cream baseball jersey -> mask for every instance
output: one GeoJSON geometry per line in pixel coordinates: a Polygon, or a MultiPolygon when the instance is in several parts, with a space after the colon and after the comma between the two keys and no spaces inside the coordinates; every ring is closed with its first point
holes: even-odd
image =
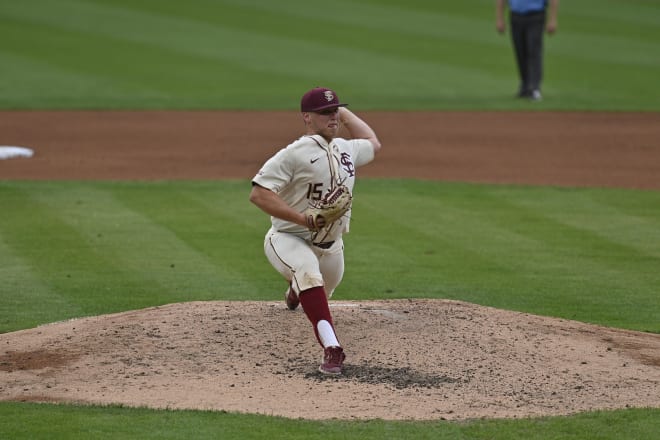
{"type": "MultiPolygon", "coordinates": [[[[253,182],[276,193],[292,208],[301,212],[307,207],[310,200],[319,200],[333,187],[338,184],[346,185],[352,192],[355,182],[356,168],[372,161],[374,157],[374,150],[370,141],[363,139],[348,140],[341,138],[335,138],[329,144],[321,135],[305,135],[279,151],[266,162],[254,178],[253,182]]],[[[273,229],[278,231],[292,233],[316,243],[337,240],[343,232],[348,232],[351,210],[343,218],[325,227],[319,233],[313,233],[304,227],[275,217],[271,217],[273,229]]]]}

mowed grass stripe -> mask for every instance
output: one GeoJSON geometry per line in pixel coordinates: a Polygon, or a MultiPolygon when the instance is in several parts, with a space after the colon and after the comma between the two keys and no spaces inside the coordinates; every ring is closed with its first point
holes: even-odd
{"type": "Polygon", "coordinates": [[[617,33],[630,34],[636,35],[638,38],[653,41],[654,35],[660,32],[658,25],[660,21],[660,10],[656,2],[645,0],[630,0],[623,2],[616,0],[581,0],[561,4],[562,22],[566,20],[571,27],[578,28],[574,23],[580,23],[579,29],[590,30],[608,28],[617,27],[617,33]],[[593,5],[602,6],[597,8],[593,5]]]}
{"type": "MultiPolygon", "coordinates": [[[[8,39],[20,41],[20,45],[7,46],[4,50],[14,55],[62,71],[70,70],[72,78],[98,78],[98,90],[86,89],[77,96],[69,96],[56,90],[47,90],[48,101],[60,101],[72,105],[79,101],[98,100],[108,103],[106,108],[112,108],[128,101],[135,107],[144,107],[144,101],[156,107],[167,105],[171,107],[202,106],[226,107],[224,99],[238,100],[245,93],[244,86],[262,81],[266,59],[254,60],[247,64],[242,61],[255,55],[249,46],[249,34],[230,31],[177,17],[162,17],[105,5],[92,5],[86,2],[62,1],[57,4],[33,0],[23,3],[3,4],[0,9],[10,25],[1,31],[8,39]]],[[[278,82],[283,88],[290,82],[292,95],[298,96],[300,82],[284,76],[279,78],[275,72],[270,72],[269,80],[278,82]]],[[[274,54],[273,42],[263,49],[263,55],[271,58],[271,62],[279,59],[279,55],[274,54]]],[[[268,38],[261,38],[258,45],[268,42],[268,38]]],[[[281,105],[281,99],[270,103],[281,105]]],[[[47,101],[45,97],[37,97],[42,102],[47,101]]]]}
{"type": "MultiPolygon", "coordinates": [[[[398,209],[393,211],[361,192],[360,200],[371,216],[381,219],[367,227],[372,237],[365,237],[365,241],[381,237],[406,236],[407,242],[383,239],[373,258],[362,262],[364,266],[384,267],[375,279],[392,279],[394,286],[419,285],[418,280],[435,280],[436,286],[428,285],[428,292],[516,310],[536,309],[538,313],[556,315],[560,309],[563,317],[591,322],[615,322],[625,327],[639,319],[650,323],[659,314],[651,294],[660,282],[656,268],[660,266],[660,260],[642,248],[612,240],[595,230],[565,223],[552,217],[558,206],[532,208],[519,201],[524,200],[561,198],[566,191],[549,189],[486,189],[482,187],[456,187],[446,192],[447,186],[429,184],[418,195],[390,188],[390,203],[398,209]],[[645,310],[629,310],[620,306],[632,302],[648,305],[645,310]],[[382,256],[399,254],[397,265],[391,264],[382,256]]],[[[626,221],[613,216],[608,207],[593,205],[590,214],[597,219],[609,214],[612,224],[626,221]]],[[[655,193],[646,193],[648,200],[642,196],[640,203],[652,202],[655,193]]],[[[402,292],[385,287],[392,296],[401,296],[402,292]]],[[[646,238],[658,246],[657,233],[646,238]]],[[[585,198],[590,190],[577,190],[585,198]]]]}
{"type": "MultiPolygon", "coordinates": [[[[15,35],[26,33],[20,47],[6,48],[0,56],[19,63],[28,72],[36,72],[48,80],[49,88],[45,88],[39,100],[72,103],[91,97],[118,104],[128,94],[136,104],[145,99],[165,103],[171,101],[178,95],[190,97],[222,106],[222,94],[217,95],[218,84],[252,78],[256,82],[262,74],[219,58],[179,51],[166,45],[156,45],[127,39],[121,34],[99,34],[92,30],[70,29],[55,23],[42,24],[28,20],[8,22],[8,33],[15,28],[15,35]],[[103,62],[89,62],[96,55],[90,52],[90,47],[105,47],[103,62]],[[52,87],[53,81],[65,84],[74,78],[76,82],[74,94],[70,89],[52,87]],[[177,60],[177,69],[170,69],[172,60],[177,60]],[[60,47],[70,47],[69,51],[61,52],[60,47]],[[209,85],[211,75],[216,82],[209,85]],[[208,94],[215,91],[212,99],[208,94]]],[[[0,100],[11,103],[17,84],[12,84],[0,100]]]]}
{"type": "MultiPolygon", "coordinates": [[[[163,294],[163,289],[142,273],[127,265],[123,258],[114,255],[99,245],[105,231],[103,222],[121,222],[121,212],[110,218],[94,219],[94,237],[90,231],[85,231],[85,223],[78,220],[85,216],[94,217],[94,205],[88,202],[99,195],[92,191],[74,188],[68,185],[51,187],[41,185],[31,191],[22,191],[24,196],[13,204],[11,221],[5,222],[5,237],[13,252],[23,258],[46,285],[78,307],[84,314],[95,314],[123,310],[126,306],[137,308],[167,301],[163,294]]],[[[125,249],[125,256],[135,249],[125,249]]]]}
{"type": "MultiPolygon", "coordinates": [[[[660,331],[657,301],[659,236],[654,226],[660,222],[658,208],[657,192],[612,190],[503,187],[432,182],[367,179],[357,185],[351,233],[346,236],[346,278],[335,294],[338,299],[356,299],[417,297],[452,298],[498,307],[642,330],[660,331]]],[[[13,215],[3,218],[2,235],[12,267],[27,263],[50,294],[60,295],[86,313],[136,308],[168,302],[204,299],[279,299],[285,286],[280,276],[273,271],[263,255],[263,236],[269,225],[268,217],[247,201],[249,181],[228,182],[84,183],[3,183],[2,201],[13,215]],[[36,228],[52,239],[45,243],[26,232],[36,228]]],[[[23,271],[16,269],[12,276],[19,280],[23,271]]]]}
{"type": "MultiPolygon", "coordinates": [[[[114,81],[88,75],[73,69],[68,65],[57,66],[46,59],[21,50],[11,53],[9,49],[0,49],[0,64],[3,68],[0,72],[0,105],[4,108],[20,107],[22,102],[28,100],[36,105],[51,107],[59,107],[81,101],[81,96],[92,96],[106,100],[111,100],[115,96],[126,93],[125,89],[117,87],[114,81]],[[71,83],[75,83],[75,87],[71,88],[71,83]]],[[[42,43],[36,43],[44,47],[50,47],[44,40],[53,41],[49,32],[42,43]]]]}
{"type": "MultiPolygon", "coordinates": [[[[175,15],[162,15],[157,12],[131,10],[127,7],[104,5],[94,5],[84,2],[62,0],[55,5],[47,1],[33,0],[29,2],[4,6],[6,14],[10,17],[41,26],[45,25],[63,31],[80,33],[91,36],[95,36],[168,50],[177,58],[182,55],[204,57],[219,60],[229,60],[262,72],[267,65],[269,70],[286,67],[287,62],[280,57],[283,50],[288,52],[301,49],[306,43],[283,39],[278,41],[269,33],[262,34],[225,26],[221,23],[204,23],[209,16],[208,11],[202,16],[205,20],[193,19],[186,16],[185,10],[175,15]],[[42,11],[51,10],[52,14],[33,14],[34,9],[28,3],[38,4],[42,11]],[[275,52],[274,47],[280,47],[283,49],[275,52]]],[[[314,45],[306,44],[309,49],[314,45]]]]}
{"type": "MultiPolygon", "coordinates": [[[[111,266],[101,255],[97,254],[76,230],[68,225],[53,211],[39,202],[34,196],[34,192],[27,189],[16,188],[15,185],[3,185],[2,192],[3,201],[11,200],[10,208],[3,214],[2,227],[6,247],[25,264],[29,267],[33,277],[38,277],[39,283],[33,282],[33,287],[41,284],[48,287],[44,293],[40,292],[33,297],[56,294],[66,299],[66,304],[74,304],[75,312],[92,313],[112,308],[112,298],[118,297],[117,292],[113,292],[112,288],[117,287],[114,275],[109,276],[111,266]],[[106,272],[100,272],[99,267],[105,268],[106,272]]],[[[71,306],[67,306],[66,310],[60,310],[61,318],[71,317],[71,306]]],[[[2,296],[10,296],[12,292],[6,292],[3,284],[2,296]]],[[[32,307],[40,307],[38,300],[32,307]]]]}
{"type": "Polygon", "coordinates": [[[660,36],[660,8],[641,4],[632,5],[633,2],[623,2],[612,0],[595,2],[581,0],[560,5],[559,25],[557,38],[550,37],[545,40],[552,44],[553,52],[579,58],[603,62],[612,66],[623,64],[629,67],[660,67],[660,59],[648,55],[657,50],[657,43],[660,36]],[[590,48],[586,52],[583,48],[590,48]]]}
{"type": "MultiPolygon", "coordinates": [[[[338,60],[355,61],[350,70],[354,80],[370,84],[380,79],[373,77],[360,80],[356,73],[373,71],[373,65],[383,64],[383,68],[402,70],[400,64],[406,62],[405,70],[456,69],[460,75],[474,75],[474,79],[488,81],[491,76],[490,72],[450,65],[447,59],[435,60],[435,56],[418,56],[420,46],[433,50],[443,50],[443,46],[438,47],[436,38],[425,41],[419,39],[420,29],[433,29],[430,37],[437,37],[436,33],[451,28],[456,35],[464,34],[464,27],[450,19],[438,15],[439,19],[447,21],[447,26],[419,26],[417,22],[402,29],[401,21],[374,7],[362,13],[372,18],[367,26],[363,20],[356,19],[355,11],[339,15],[331,14],[319,15],[318,11],[302,8],[306,13],[305,19],[295,21],[290,16],[297,8],[287,2],[274,4],[254,4],[250,7],[232,8],[226,4],[215,14],[209,14],[209,8],[213,9],[213,4],[196,3],[182,11],[175,7],[167,7],[165,3],[148,3],[148,10],[142,3],[139,14],[145,14],[140,23],[156,31],[165,25],[182,35],[166,35],[164,43],[171,47],[178,47],[182,41],[192,43],[185,46],[189,49],[198,50],[209,56],[231,59],[261,70],[265,63],[270,71],[275,70],[290,75],[314,79],[309,73],[331,68],[338,82],[350,74],[341,69],[333,69],[338,60]],[[380,19],[385,21],[378,26],[383,38],[364,38],[364,44],[356,45],[354,40],[360,37],[366,28],[380,19]],[[314,56],[315,62],[311,65],[304,60],[306,55],[313,56],[323,52],[323,57],[314,56]],[[318,29],[333,28],[334,32],[327,34],[318,32],[318,29]],[[295,26],[281,26],[286,21],[294,21],[295,26]],[[209,41],[231,43],[222,45],[213,44],[209,46],[209,41]],[[392,38],[392,34],[399,32],[398,38],[392,38]]],[[[144,38],[144,33],[131,28],[125,34],[132,35],[136,38],[144,38]]],[[[126,2],[125,8],[135,8],[136,2],[126,2]]],[[[428,14],[414,16],[428,21],[428,14]]],[[[345,7],[354,9],[358,6],[349,2],[345,7]]],[[[418,80],[425,78],[420,72],[418,80]]],[[[156,43],[151,36],[149,42],[156,43]]],[[[406,78],[396,78],[400,81],[406,78]]]]}
{"type": "MultiPolygon", "coordinates": [[[[21,266],[15,266],[12,277],[19,278],[27,266],[37,280],[25,286],[32,289],[30,297],[24,298],[23,305],[28,309],[41,307],[43,299],[60,308],[51,309],[47,317],[53,320],[132,309],[185,300],[214,299],[224,294],[232,285],[220,267],[207,261],[204,256],[191,249],[160,227],[112,200],[111,194],[91,186],[77,186],[73,184],[30,184],[26,190],[10,189],[11,184],[2,188],[3,200],[12,199],[10,215],[3,216],[2,227],[4,241],[21,266]],[[60,301],[48,300],[54,295],[64,299],[60,301]]],[[[2,297],[10,298],[14,293],[9,284],[4,283],[0,291],[2,297]]]]}
{"type": "MultiPolygon", "coordinates": [[[[172,58],[157,63],[161,68],[158,75],[151,77],[157,83],[164,80],[178,93],[185,92],[171,75],[171,71],[162,69],[177,58],[177,72],[186,79],[185,66],[194,65],[202,58],[230,63],[231,67],[262,74],[266,71],[271,75],[279,75],[290,80],[284,82],[290,84],[296,97],[301,83],[325,81],[355,86],[388,88],[388,102],[400,94],[407,94],[419,90],[420,99],[436,99],[441,95],[454,95],[454,87],[437,81],[437,77],[457,77],[488,90],[497,89],[510,80],[508,72],[499,79],[481,65],[472,68],[461,62],[451,64],[448,57],[412,59],[409,45],[402,44],[398,53],[384,45],[379,53],[354,45],[355,37],[344,37],[343,46],[338,38],[321,41],[319,37],[301,39],[299,35],[281,36],[258,29],[247,29],[243,26],[220,23],[206,24],[198,17],[168,16],[140,11],[132,11],[118,7],[91,5],[79,2],[63,1],[49,14],[34,15],[31,7],[17,3],[6,7],[8,16],[34,23],[85,35],[93,39],[103,37],[152,47],[173,52],[172,58]],[[338,61],[350,65],[352,69],[335,69],[338,61]],[[370,75],[375,71],[389,72],[389,75],[370,75]],[[67,9],[75,12],[75,20],[66,14],[67,9]],[[187,56],[196,58],[195,62],[188,63],[187,56]],[[315,63],[306,62],[314,57],[315,63]],[[299,84],[295,91],[292,84],[299,84]]],[[[121,78],[121,69],[113,65],[111,56],[110,63],[101,63],[109,72],[121,78]]],[[[123,55],[116,58],[124,65],[130,65],[130,57],[125,60],[123,55]]],[[[207,84],[211,77],[208,69],[200,69],[206,76],[207,84]]],[[[53,8],[52,4],[45,2],[43,8],[53,8]]],[[[262,105],[269,106],[267,95],[262,105]]],[[[433,42],[428,42],[429,49],[436,46],[433,42]]],[[[140,72],[130,73],[138,79],[140,72]]],[[[150,51],[144,50],[148,59],[150,51]]],[[[141,65],[150,65],[142,60],[141,65]]],[[[106,42],[103,47],[113,45],[106,42]]],[[[224,71],[216,67],[213,71],[224,71]]],[[[207,13],[202,17],[214,16],[207,13]]],[[[232,93],[229,89],[222,93],[232,93]]]]}
{"type": "MultiPolygon", "coordinates": [[[[213,299],[231,292],[234,275],[223,266],[211,261],[204,250],[196,249],[179,237],[177,233],[145,214],[153,203],[161,203],[163,215],[174,212],[183,219],[188,208],[168,189],[158,186],[149,187],[147,194],[138,190],[131,191],[138,202],[131,205],[125,203],[125,186],[121,184],[97,184],[77,187],[68,191],[59,191],[55,194],[45,195],[44,203],[62,215],[71,226],[76,228],[87,241],[94,243],[95,250],[111,260],[112,264],[140,279],[150,300],[159,303],[184,300],[213,299]]],[[[199,223],[185,223],[185,228],[199,233],[199,223]]],[[[198,220],[207,217],[204,212],[199,212],[198,220]]]]}
{"type": "MultiPolygon", "coordinates": [[[[6,226],[8,221],[15,221],[6,215],[0,215],[0,301],[3,310],[0,314],[0,333],[26,327],[35,327],[41,324],[60,320],[65,316],[78,316],[85,313],[75,302],[53,290],[49,284],[43,281],[38,271],[34,270],[29,261],[16,255],[7,242],[6,235],[20,232],[6,226]],[[39,303],[39,307],[34,306],[39,303]]],[[[0,189],[3,198],[7,195],[0,189]]]]}
{"type": "MultiPolygon", "coordinates": [[[[211,264],[217,274],[211,281],[216,292],[224,299],[263,300],[277,297],[272,290],[274,274],[261,269],[267,264],[263,252],[263,237],[268,226],[266,215],[251,207],[247,199],[249,188],[248,182],[219,184],[193,183],[139,185],[123,185],[114,189],[114,194],[123,204],[171,233],[176,239],[211,264]]],[[[176,255],[184,263],[186,255],[176,255]]],[[[208,279],[208,274],[204,272],[201,276],[208,279]]]]}
{"type": "MultiPolygon", "coordinates": [[[[333,13],[318,13],[325,5],[295,0],[285,2],[213,1],[175,2],[129,1],[24,0],[0,4],[0,38],[8,42],[0,52],[53,66],[61,87],[43,90],[28,66],[0,70],[0,83],[12,84],[0,102],[6,108],[64,107],[73,108],[177,108],[278,109],[295,108],[295,98],[310,85],[324,84],[340,90],[364,109],[529,109],[529,103],[511,99],[517,85],[514,60],[508,35],[500,36],[494,31],[493,8],[476,1],[451,4],[432,2],[351,2],[344,0],[333,4],[333,13]],[[98,76],[98,92],[90,86],[88,76],[98,76]],[[61,73],[72,72],[64,83],[61,73]]],[[[559,35],[545,40],[547,58],[544,90],[547,100],[533,107],[540,109],[559,109],[654,110],[660,101],[660,89],[649,87],[660,73],[660,58],[648,55],[656,52],[660,29],[652,24],[660,9],[646,4],[607,1],[605,6],[592,0],[562,4],[559,35]]]]}
{"type": "Polygon", "coordinates": [[[522,206],[541,211],[548,217],[577,229],[588,231],[630,250],[641,257],[660,258],[660,193],[655,191],[640,192],[636,191],[611,189],[605,190],[587,190],[554,189],[545,191],[542,197],[526,197],[522,190],[514,203],[522,206]]]}
{"type": "MultiPolygon", "coordinates": [[[[119,40],[101,37],[89,33],[66,29],[56,25],[46,24],[24,20],[7,19],[3,24],[4,28],[3,32],[26,35],[21,38],[21,46],[3,48],[4,56],[9,56],[27,65],[25,71],[32,72],[32,65],[37,67],[36,74],[48,79],[48,84],[52,88],[51,80],[57,82],[60,77],[64,84],[68,75],[68,81],[75,80],[78,94],[87,94],[107,99],[126,93],[138,93],[144,96],[158,97],[160,93],[156,87],[157,81],[152,71],[150,76],[155,84],[144,81],[139,83],[131,82],[138,79],[137,72],[129,67],[132,62],[154,60],[152,52],[145,56],[146,48],[128,44],[119,40]],[[89,51],[92,46],[111,48],[105,52],[105,63],[92,63],[88,60],[95,55],[89,51]],[[123,69],[118,69],[117,62],[126,63],[123,69]],[[61,51],[61,47],[67,47],[71,50],[61,51]],[[130,81],[124,81],[126,76],[130,76],[130,81]]],[[[60,96],[66,101],[76,98],[60,96]]],[[[149,69],[147,62],[141,69],[149,69]]]]}
{"type": "MultiPolygon", "coordinates": [[[[321,46],[352,48],[359,47],[368,51],[413,60],[429,61],[455,45],[450,44],[451,39],[471,43],[487,48],[500,45],[499,39],[493,38],[490,13],[471,17],[464,14],[453,14],[446,11],[417,11],[407,6],[370,5],[362,2],[343,1],[333,2],[333,14],[322,14],[307,1],[265,2],[223,1],[221,7],[213,0],[191,2],[186,8],[180,8],[180,3],[173,1],[118,0],[113,3],[117,6],[142,14],[180,20],[185,18],[191,22],[207,25],[216,30],[221,28],[243,33],[248,30],[253,35],[259,35],[281,43],[307,41],[321,46]],[[319,32],[319,29],[333,29],[333,32],[319,32]],[[436,44],[443,40],[447,40],[444,45],[436,44]],[[282,23],[292,23],[288,27],[282,23]],[[366,22],[363,17],[370,17],[366,22]]],[[[470,61],[485,64],[471,56],[470,61]]],[[[255,48],[261,53],[262,44],[255,48]]]]}
{"type": "Polygon", "coordinates": [[[525,256],[540,246],[535,240],[494,224],[488,219],[480,218],[481,211],[452,207],[450,203],[439,201],[440,196],[402,194],[401,198],[391,197],[392,206],[397,206],[395,213],[381,203],[372,203],[368,208],[370,216],[379,218],[377,227],[370,226],[366,240],[376,240],[379,244],[374,260],[384,255],[396,259],[396,263],[371,261],[385,272],[381,276],[376,274],[376,279],[392,279],[398,289],[386,288],[395,296],[440,296],[482,302],[496,291],[500,301],[508,300],[522,308],[521,299],[516,293],[528,291],[532,287],[522,261],[525,256]],[[406,240],[388,240],[388,237],[405,237],[406,240]],[[414,211],[420,215],[411,215],[414,211]]]}
{"type": "Polygon", "coordinates": [[[487,273],[495,273],[502,277],[516,274],[513,270],[484,254],[482,249],[470,246],[473,236],[466,236],[464,232],[452,233],[452,226],[470,228],[469,212],[450,211],[440,206],[441,188],[437,188],[438,192],[417,192],[413,183],[376,181],[360,183],[360,189],[354,204],[351,232],[345,240],[350,251],[348,256],[352,261],[348,267],[357,262],[355,270],[362,269],[365,273],[361,276],[351,276],[350,284],[355,277],[367,281],[359,289],[376,297],[384,296],[399,297],[437,296],[454,297],[492,288],[487,273]],[[360,258],[360,251],[365,245],[371,248],[371,254],[360,258]],[[470,272],[480,273],[479,277],[465,277],[470,272]],[[386,202],[381,196],[388,193],[386,202]],[[380,281],[373,285],[373,279],[380,281]],[[377,286],[384,290],[373,289],[377,286]]]}
{"type": "MultiPolygon", "coordinates": [[[[647,296],[660,282],[657,269],[660,265],[660,259],[649,254],[642,248],[632,243],[623,243],[619,240],[612,240],[586,218],[583,223],[566,222],[560,213],[570,213],[575,203],[588,198],[593,190],[582,190],[576,200],[571,200],[571,191],[549,189],[536,191],[536,199],[550,202],[537,205],[535,209],[521,205],[520,200],[532,200],[531,193],[512,191],[493,199],[494,205],[502,206],[503,215],[497,215],[495,207],[483,215],[485,221],[491,221],[502,228],[511,227],[521,234],[538,242],[537,248],[518,253],[517,260],[508,262],[509,267],[519,266],[521,275],[529,284],[529,294],[539,296],[529,303],[543,304],[545,297],[553,302],[548,309],[540,308],[540,312],[546,314],[559,304],[564,304],[566,311],[564,317],[599,323],[610,322],[617,326],[624,326],[626,321],[634,322],[642,313],[645,321],[652,322],[659,309],[652,307],[652,297],[647,296]],[[650,306],[642,311],[630,310],[623,315],[621,305],[636,302],[650,306]],[[563,199],[562,206],[552,205],[555,197],[563,199]]],[[[608,217],[613,225],[625,223],[625,218],[613,215],[605,205],[593,204],[589,208],[589,217],[597,219],[608,217]]],[[[488,250],[497,248],[491,243],[486,243],[488,250]]],[[[517,242],[511,242],[512,249],[518,249],[517,242]]],[[[646,237],[652,243],[655,238],[652,234],[646,237]]],[[[507,261],[509,254],[504,254],[502,260],[507,261]]],[[[658,244],[656,233],[654,247],[658,244]]]]}
{"type": "Polygon", "coordinates": [[[658,51],[657,44],[660,39],[660,29],[657,25],[660,9],[639,3],[611,1],[587,1],[565,2],[560,6],[559,29],[556,35],[545,39],[545,51],[546,55],[544,79],[544,89],[558,96],[553,97],[576,107],[596,105],[605,100],[609,101],[614,109],[624,111],[632,108],[629,98],[637,95],[646,97],[641,107],[651,109],[660,101],[660,91],[648,88],[648,83],[660,75],[660,58],[648,55],[658,51]],[[625,87],[614,86],[625,82],[625,87]],[[555,89],[561,89],[562,93],[556,93],[555,89]]]}

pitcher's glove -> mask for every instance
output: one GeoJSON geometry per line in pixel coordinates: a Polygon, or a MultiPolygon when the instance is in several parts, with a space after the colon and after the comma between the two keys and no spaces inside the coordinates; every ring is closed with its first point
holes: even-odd
{"type": "Polygon", "coordinates": [[[343,185],[339,185],[327,193],[321,200],[315,201],[310,201],[309,205],[304,212],[308,229],[314,231],[318,231],[325,226],[334,222],[340,218],[351,208],[352,198],[349,188],[343,185]]]}

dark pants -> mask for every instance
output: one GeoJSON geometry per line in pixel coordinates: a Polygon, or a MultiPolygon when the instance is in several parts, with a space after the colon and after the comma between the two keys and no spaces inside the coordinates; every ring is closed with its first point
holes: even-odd
{"type": "Polygon", "coordinates": [[[510,14],[510,24],[512,39],[516,57],[520,80],[520,85],[519,94],[522,96],[529,96],[533,90],[540,90],[543,73],[543,36],[546,16],[545,11],[526,15],[510,14]]]}

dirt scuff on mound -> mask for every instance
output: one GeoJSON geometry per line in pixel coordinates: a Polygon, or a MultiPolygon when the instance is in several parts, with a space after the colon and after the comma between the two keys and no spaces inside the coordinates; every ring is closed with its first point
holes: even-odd
{"type": "Polygon", "coordinates": [[[321,351],[311,336],[311,327],[302,311],[289,312],[281,302],[193,302],[75,320],[0,335],[0,394],[3,400],[77,402],[163,408],[213,409],[315,419],[462,419],[486,417],[516,417],[569,414],[587,410],[632,407],[660,407],[660,336],[494,309],[456,301],[430,300],[398,300],[361,302],[331,302],[337,328],[347,353],[345,375],[331,378],[317,372],[321,351]]]}

